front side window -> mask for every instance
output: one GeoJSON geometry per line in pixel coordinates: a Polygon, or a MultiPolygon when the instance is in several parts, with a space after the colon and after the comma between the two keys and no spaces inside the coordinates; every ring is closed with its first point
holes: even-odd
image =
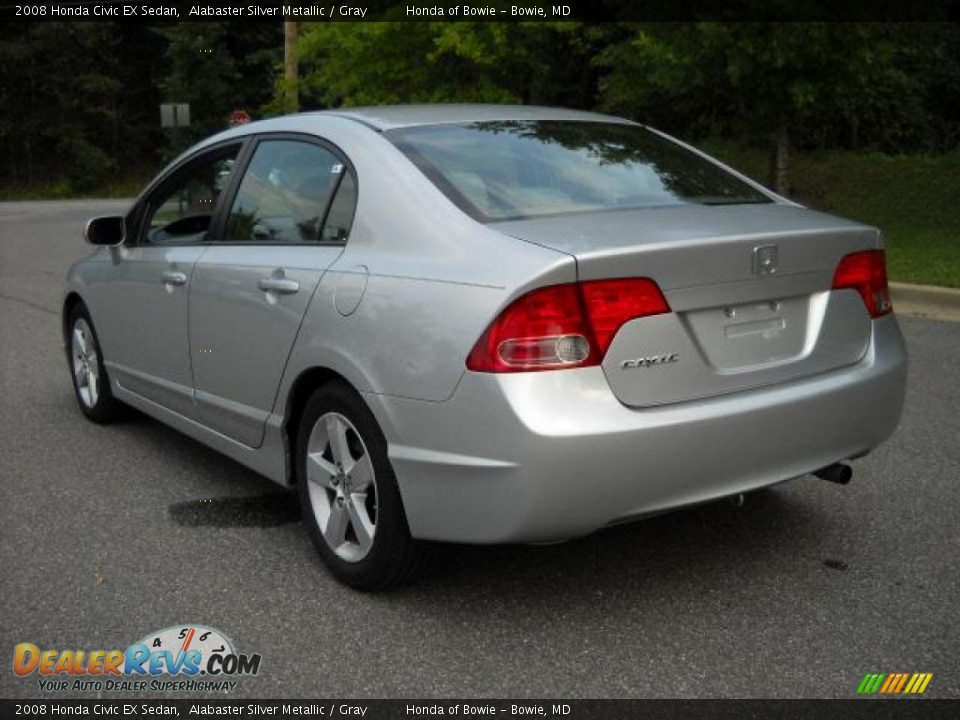
{"type": "Polygon", "coordinates": [[[322,230],[331,198],[349,172],[341,160],[332,151],[313,143],[291,140],[266,140],[259,142],[242,178],[227,221],[224,239],[228,242],[293,243],[331,241],[322,230]]]}
{"type": "Polygon", "coordinates": [[[228,185],[239,149],[237,145],[220,149],[191,162],[184,168],[176,172],[170,183],[165,183],[148,203],[146,233],[147,241],[152,244],[193,243],[205,241],[219,195],[228,185]]]}
{"type": "Polygon", "coordinates": [[[431,125],[396,129],[384,134],[458,206],[476,219],[487,222],[578,212],[685,204],[732,204],[772,202],[768,197],[711,162],[640,126],[618,122],[538,121],[502,121],[431,125]]]}

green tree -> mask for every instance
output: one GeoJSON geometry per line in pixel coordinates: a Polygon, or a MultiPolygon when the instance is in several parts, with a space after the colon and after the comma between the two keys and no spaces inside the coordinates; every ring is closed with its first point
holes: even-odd
{"type": "Polygon", "coordinates": [[[300,55],[303,105],[316,107],[409,102],[496,102],[549,103],[579,106],[592,105],[595,84],[587,39],[578,23],[501,23],[386,22],[380,23],[307,23],[301,30],[300,55]]]}
{"type": "Polygon", "coordinates": [[[154,148],[158,146],[159,134],[156,58],[160,55],[159,38],[143,25],[114,22],[39,22],[0,26],[0,161],[6,170],[1,185],[25,187],[54,185],[51,189],[62,194],[98,189],[107,182],[140,174],[143,167],[155,165],[154,148]]]}
{"type": "Polygon", "coordinates": [[[891,146],[926,124],[925,97],[927,79],[919,67],[930,64],[932,50],[927,47],[927,35],[934,27],[908,29],[903,26],[877,23],[648,23],[631,25],[627,37],[606,47],[595,60],[604,73],[600,87],[602,107],[696,136],[711,132],[743,138],[767,137],[771,144],[771,184],[780,192],[788,192],[787,155],[792,139],[836,145],[845,134],[847,143],[859,144],[865,141],[891,146]]]}
{"type": "Polygon", "coordinates": [[[27,186],[52,174],[76,188],[90,187],[117,170],[120,139],[120,120],[119,111],[122,85],[117,76],[116,36],[110,23],[36,23],[23,28],[7,28],[0,39],[0,65],[8,69],[0,82],[0,140],[10,175],[27,186]]]}
{"type": "Polygon", "coordinates": [[[227,118],[235,103],[234,88],[240,83],[241,77],[234,58],[227,50],[228,22],[205,22],[201,23],[179,23],[157,30],[168,42],[166,53],[168,71],[161,84],[165,102],[190,103],[190,124],[188,128],[172,130],[176,151],[227,126],[227,118]]]}
{"type": "Polygon", "coordinates": [[[190,103],[190,128],[178,131],[180,148],[227,127],[230,112],[237,109],[254,110],[267,101],[272,93],[274,67],[280,56],[282,37],[282,23],[244,23],[234,22],[177,23],[157,30],[166,40],[166,72],[160,85],[165,102],[190,103]]]}
{"type": "MultiPolygon", "coordinates": [[[[785,189],[786,151],[789,147],[871,149],[894,153],[944,152],[960,144],[960,23],[494,23],[390,22],[304,24],[301,36],[300,91],[304,108],[397,102],[521,102],[606,110],[623,114],[694,140],[710,134],[755,143],[774,143],[774,185],[785,189]]],[[[193,126],[180,137],[180,146],[224,128],[232,109],[273,114],[283,111],[274,94],[282,82],[283,22],[228,21],[195,23],[43,22],[0,24],[0,185],[58,185],[61,192],[100,188],[106,181],[155,171],[165,145],[159,122],[159,102],[190,102],[193,126]]]]}

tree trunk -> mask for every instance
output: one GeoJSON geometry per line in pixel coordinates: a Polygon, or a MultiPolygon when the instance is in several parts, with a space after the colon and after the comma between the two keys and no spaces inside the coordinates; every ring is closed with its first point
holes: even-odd
{"type": "Polygon", "coordinates": [[[284,21],[284,67],[286,108],[286,112],[297,112],[299,108],[298,85],[298,61],[297,48],[298,28],[296,22],[284,21]]]}
{"type": "Polygon", "coordinates": [[[26,170],[27,186],[30,187],[33,185],[33,163],[32,148],[30,140],[26,139],[24,143],[26,166],[26,170]]]}
{"type": "Polygon", "coordinates": [[[776,193],[786,196],[789,192],[789,174],[788,170],[789,138],[788,128],[784,123],[775,132],[772,139],[770,162],[770,184],[776,193]]]}
{"type": "Polygon", "coordinates": [[[124,166],[120,163],[119,123],[121,112],[118,101],[117,96],[113,95],[111,123],[112,125],[111,140],[111,152],[117,171],[124,166]]]}

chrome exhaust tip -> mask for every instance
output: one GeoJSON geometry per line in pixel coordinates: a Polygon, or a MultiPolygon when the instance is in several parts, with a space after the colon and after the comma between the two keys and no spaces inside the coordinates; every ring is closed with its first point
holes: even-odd
{"type": "Polygon", "coordinates": [[[834,463],[813,472],[816,477],[837,484],[845,485],[849,483],[852,477],[852,469],[849,465],[842,463],[834,463]]]}

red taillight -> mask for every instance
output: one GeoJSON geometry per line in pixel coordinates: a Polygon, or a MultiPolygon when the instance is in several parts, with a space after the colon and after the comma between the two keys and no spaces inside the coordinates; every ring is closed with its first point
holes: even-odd
{"type": "Polygon", "coordinates": [[[591,281],[582,283],[580,287],[589,319],[601,358],[606,352],[619,328],[626,322],[635,318],[669,312],[669,307],[657,284],[652,280],[644,278],[591,281]]]}
{"type": "Polygon", "coordinates": [[[885,252],[881,250],[869,250],[855,253],[845,256],[838,265],[832,285],[833,289],[853,288],[859,293],[864,302],[869,315],[875,319],[892,311],[885,266],[885,252]]]}
{"type": "Polygon", "coordinates": [[[519,298],[506,308],[479,339],[466,361],[467,369],[478,372],[516,372],[581,367],[599,364],[620,327],[627,321],[643,316],[669,312],[669,308],[658,286],[651,280],[642,278],[605,280],[550,286],[533,291],[519,298]]]}

